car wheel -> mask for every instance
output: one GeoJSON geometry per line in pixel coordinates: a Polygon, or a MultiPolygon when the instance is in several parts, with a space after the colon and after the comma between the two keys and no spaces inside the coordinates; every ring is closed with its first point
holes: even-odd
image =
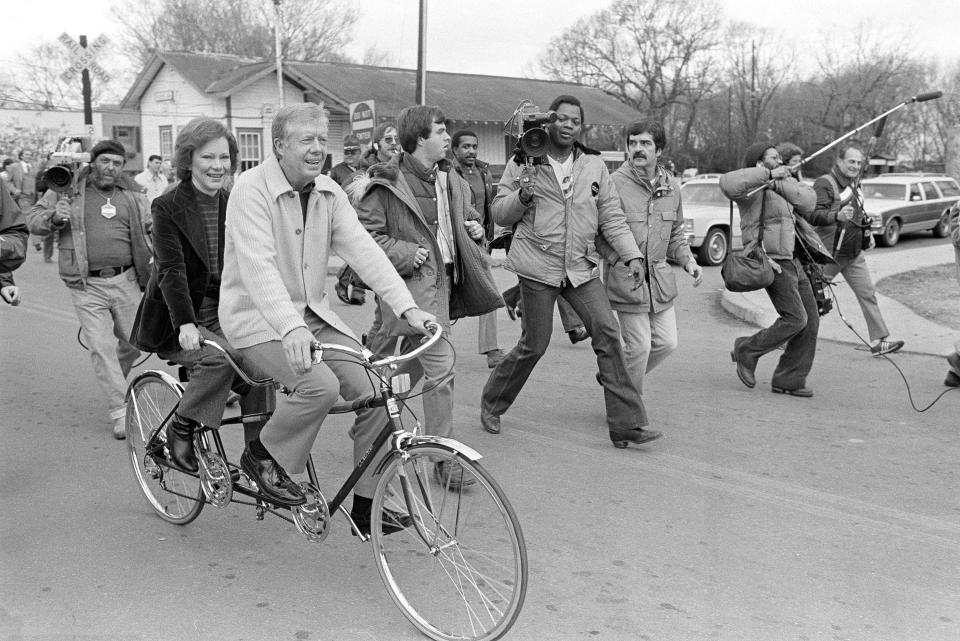
{"type": "Polygon", "coordinates": [[[698,262],[704,266],[716,266],[721,264],[726,256],[728,249],[728,243],[726,231],[721,228],[711,228],[706,235],[701,245],[698,250],[698,262]]]}
{"type": "Polygon", "coordinates": [[[933,236],[937,238],[944,238],[949,235],[949,209],[948,211],[943,212],[936,226],[932,230],[933,236]]]}
{"type": "Polygon", "coordinates": [[[884,228],[882,233],[877,240],[879,244],[884,247],[892,247],[896,245],[899,240],[900,234],[900,224],[899,220],[894,218],[890,220],[884,228]]]}

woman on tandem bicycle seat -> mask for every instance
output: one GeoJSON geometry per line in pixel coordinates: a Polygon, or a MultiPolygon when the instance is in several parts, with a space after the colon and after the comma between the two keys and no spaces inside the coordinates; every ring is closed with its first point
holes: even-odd
{"type": "MultiPolygon", "coordinates": [[[[177,136],[174,154],[178,184],[152,202],[155,261],[150,280],[136,317],[131,342],[142,350],[154,352],[189,369],[189,382],[166,434],[166,443],[171,466],[188,473],[197,473],[198,465],[193,446],[193,432],[199,424],[210,427],[219,427],[235,373],[222,352],[200,346],[201,337],[211,339],[227,348],[218,317],[227,195],[223,187],[224,180],[236,167],[238,148],[233,135],[218,121],[208,118],[198,118],[189,122],[177,136]]],[[[272,389],[265,387],[242,388],[241,407],[245,414],[265,412],[272,389]]],[[[244,423],[246,440],[255,439],[263,422],[244,423]]]]}
{"type": "MultiPolygon", "coordinates": [[[[323,420],[340,395],[347,400],[370,396],[370,383],[364,369],[345,359],[312,364],[311,345],[316,341],[361,348],[349,327],[331,310],[325,288],[330,252],[338,254],[410,326],[426,335],[425,321],[435,321],[434,316],[420,309],[385,254],[361,224],[341,187],[320,172],[325,158],[328,123],[322,108],[313,103],[300,103],[280,108],[272,124],[273,157],[238,176],[227,207],[226,237],[220,311],[225,336],[241,355],[291,392],[277,396],[276,409],[257,439],[249,443],[241,457],[241,469],[270,500],[282,505],[302,505],[305,501],[304,491],[287,474],[302,472],[323,420]]],[[[350,433],[354,441],[354,457],[358,462],[387,420],[381,408],[360,409],[350,433]]],[[[372,465],[355,486],[351,516],[361,532],[369,534],[374,483],[372,465]]],[[[383,532],[394,532],[410,525],[409,516],[383,513],[383,532]]]]}

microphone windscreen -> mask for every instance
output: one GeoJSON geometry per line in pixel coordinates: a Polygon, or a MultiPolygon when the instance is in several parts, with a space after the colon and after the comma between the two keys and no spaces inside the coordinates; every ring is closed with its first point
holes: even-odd
{"type": "Polygon", "coordinates": [[[917,102],[922,102],[942,98],[943,92],[941,91],[935,91],[917,95],[913,100],[917,102]]]}

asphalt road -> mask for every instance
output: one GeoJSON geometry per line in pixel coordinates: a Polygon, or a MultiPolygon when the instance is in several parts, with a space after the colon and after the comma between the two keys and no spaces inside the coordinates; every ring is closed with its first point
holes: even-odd
{"type": "MultiPolygon", "coordinates": [[[[615,450],[607,438],[593,355],[587,344],[571,345],[557,325],[553,344],[495,437],[478,428],[478,396],[489,370],[476,351],[476,320],[457,323],[456,436],[485,454],[484,462],[510,496],[525,530],[531,569],[528,599],[509,640],[731,640],[828,639],[954,641],[960,637],[960,523],[958,394],[950,393],[924,414],[911,410],[904,383],[891,365],[841,343],[821,342],[810,383],[817,395],[812,401],[769,393],[774,354],[761,359],[755,391],[739,384],[728,354],[735,337],[755,331],[719,309],[720,270],[712,267],[696,290],[681,273],[680,348],[645,384],[651,423],[666,436],[649,446],[615,450]]],[[[0,307],[0,407],[0,641],[118,640],[401,640],[422,638],[393,606],[377,575],[370,548],[352,538],[341,518],[324,544],[307,543],[290,524],[269,517],[258,523],[251,507],[206,508],[197,521],[181,528],[157,519],[135,485],[123,443],[113,440],[87,355],[76,341],[77,323],[55,268],[32,256],[16,277],[25,290],[21,308],[0,307]]],[[[314,450],[326,491],[351,467],[345,417],[326,425],[314,450]]],[[[942,389],[943,363],[931,356],[895,356],[918,404],[926,405],[942,389]]],[[[347,307],[334,304],[359,332],[368,324],[373,306],[347,307]]],[[[501,345],[513,346],[520,327],[501,314],[501,345]]],[[[506,286],[513,277],[498,269],[495,276],[506,286]]],[[[154,356],[141,369],[162,366],[154,356]]]]}

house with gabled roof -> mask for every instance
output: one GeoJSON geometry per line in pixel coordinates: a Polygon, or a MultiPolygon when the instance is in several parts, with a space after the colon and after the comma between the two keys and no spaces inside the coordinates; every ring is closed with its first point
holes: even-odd
{"type": "MultiPolygon", "coordinates": [[[[275,62],[221,54],[157,51],[151,56],[120,105],[141,112],[143,153],[171,157],[177,132],[188,120],[201,115],[222,119],[239,142],[241,170],[256,165],[271,153],[270,126],[280,101],[275,62]]],[[[640,117],[639,113],[596,88],[558,81],[428,71],[426,75],[426,103],[439,105],[450,120],[450,132],[466,127],[478,133],[481,158],[493,164],[503,164],[514,144],[503,128],[521,101],[526,98],[543,110],[560,94],[573,94],[582,101],[586,115],[585,143],[603,149],[615,149],[622,126],[640,117]]],[[[414,70],[334,62],[285,61],[282,65],[284,103],[310,101],[323,104],[330,116],[328,151],[334,164],[342,159],[342,140],[349,132],[349,104],[372,101],[375,109],[375,123],[394,119],[402,108],[415,103],[416,74],[414,70]]]]}

